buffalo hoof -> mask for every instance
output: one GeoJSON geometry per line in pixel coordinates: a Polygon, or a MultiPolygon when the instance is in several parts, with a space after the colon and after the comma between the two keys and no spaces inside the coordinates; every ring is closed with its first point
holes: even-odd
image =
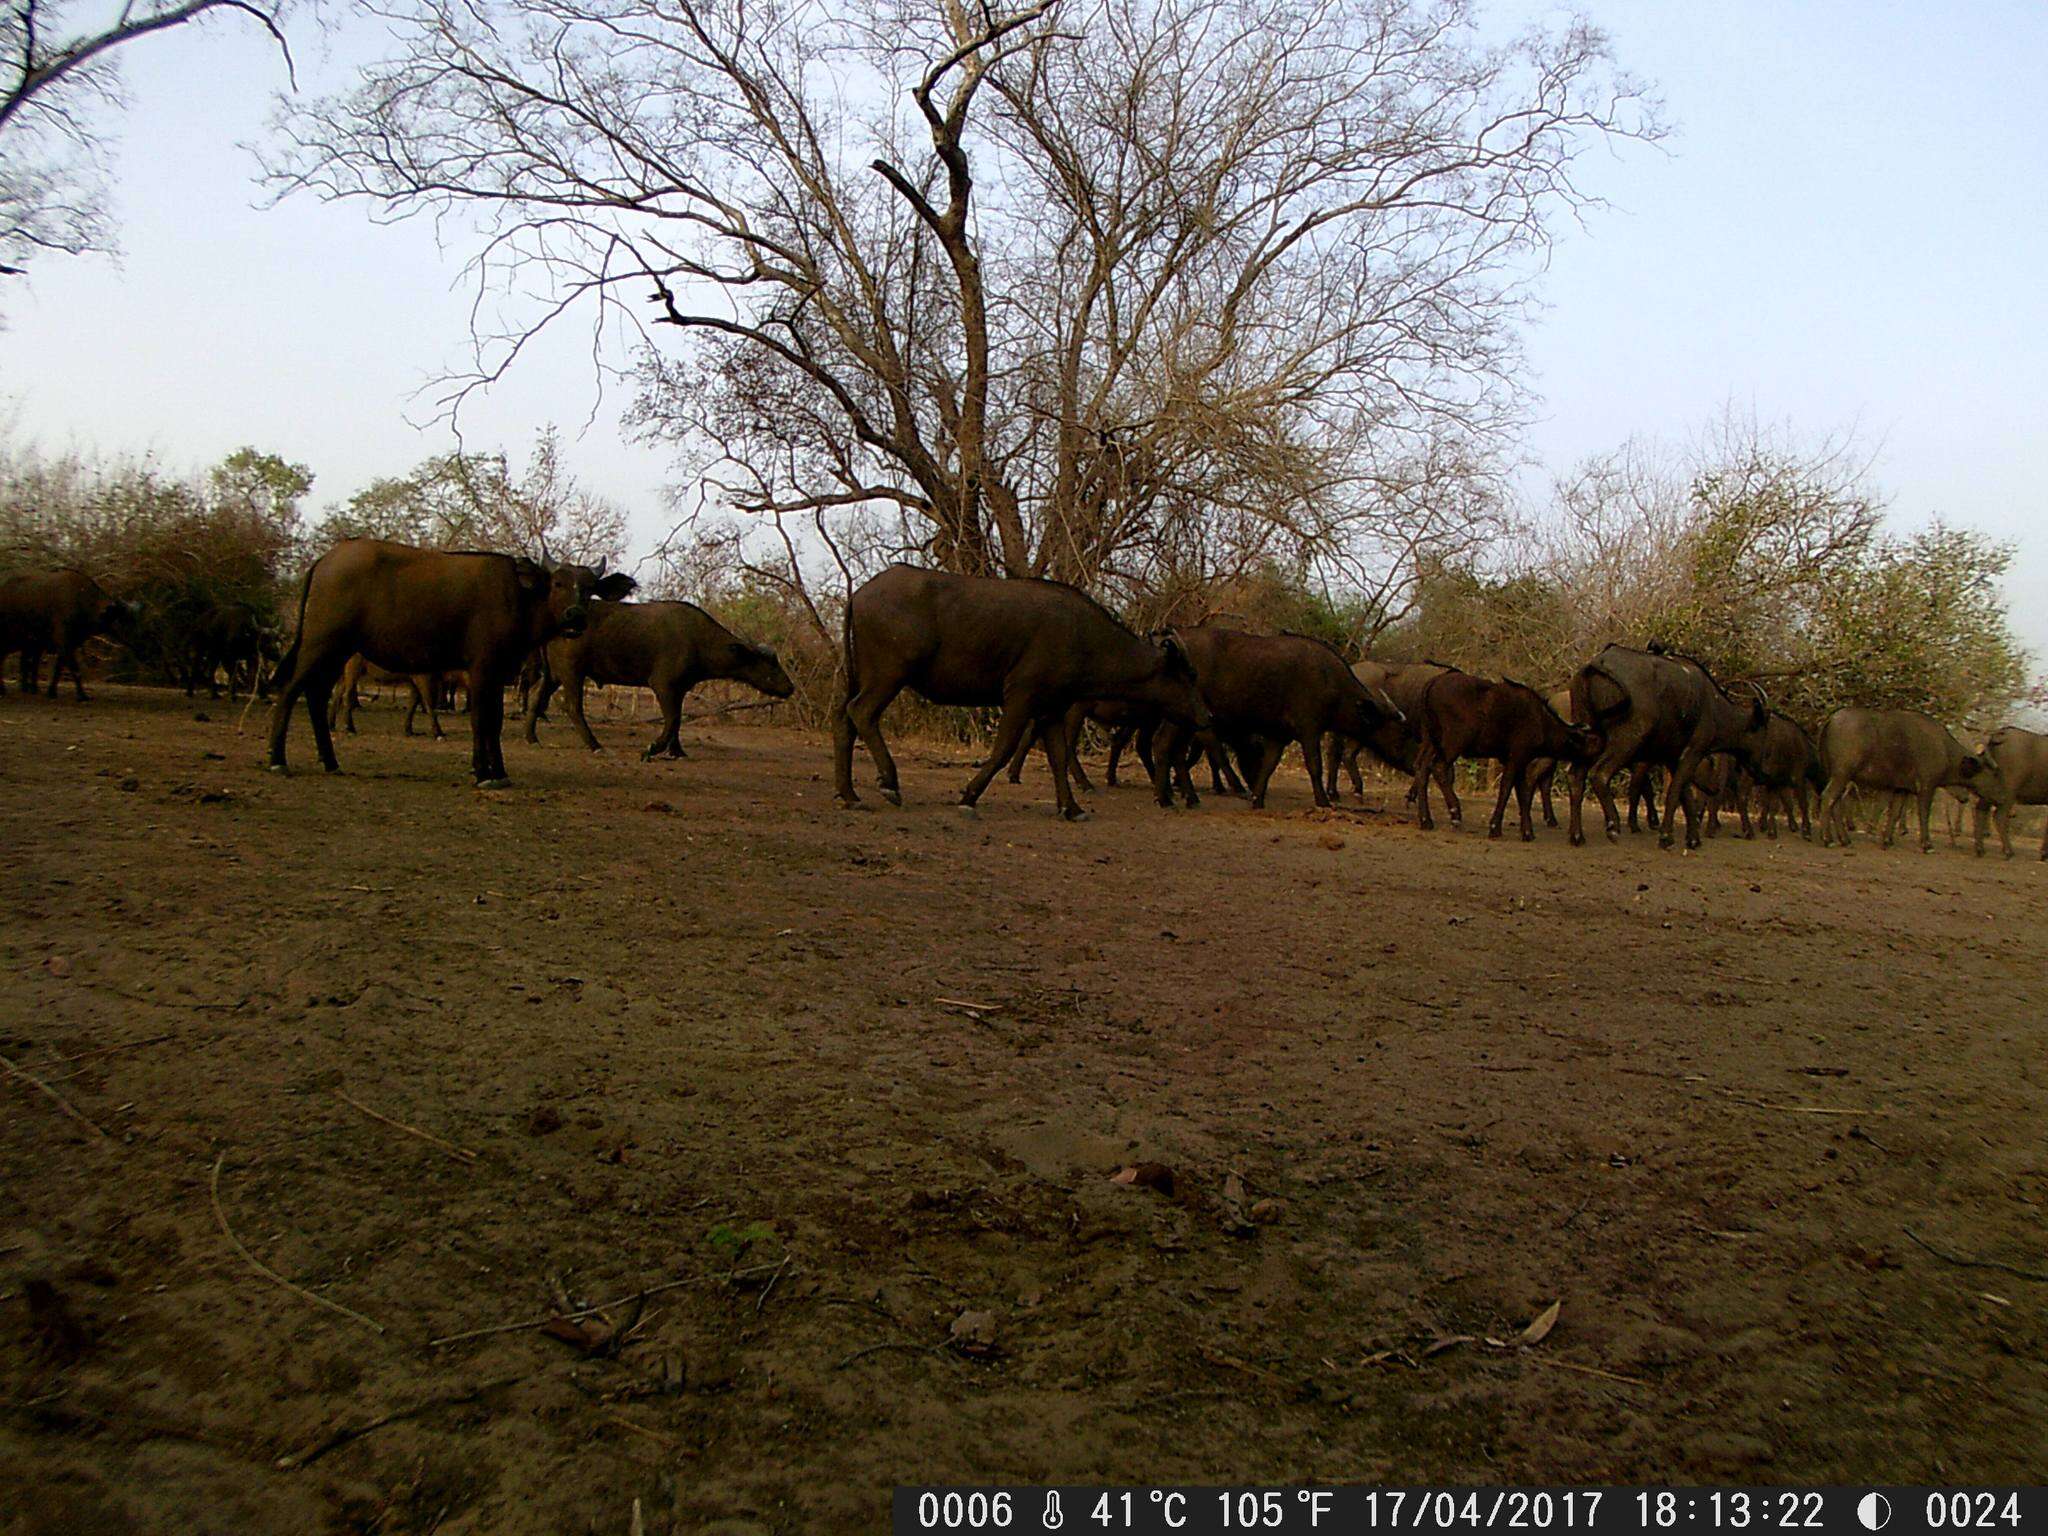
{"type": "Polygon", "coordinates": [[[963,801],[956,805],[955,809],[960,816],[967,819],[979,819],[980,814],[977,806],[973,803],[963,801]]]}
{"type": "Polygon", "coordinates": [[[844,810],[866,811],[870,809],[857,795],[849,793],[835,794],[834,799],[836,806],[844,810]]]}
{"type": "Polygon", "coordinates": [[[1489,827],[1487,835],[1489,840],[1500,840],[1502,836],[1502,829],[1498,827],[1489,827]]]}
{"type": "Polygon", "coordinates": [[[480,791],[494,791],[508,789],[512,787],[511,781],[507,778],[500,777],[476,781],[475,788],[480,791]]]}
{"type": "Polygon", "coordinates": [[[280,762],[273,762],[266,765],[266,771],[282,776],[289,776],[290,771],[286,763],[280,762]]]}
{"type": "Polygon", "coordinates": [[[337,763],[328,763],[323,765],[323,770],[327,775],[334,776],[339,776],[344,772],[337,763]]]}
{"type": "Polygon", "coordinates": [[[1568,840],[1569,844],[1574,847],[1580,847],[1584,845],[1585,839],[1582,832],[1569,833],[1568,840]]]}
{"type": "Polygon", "coordinates": [[[901,808],[902,798],[899,790],[893,787],[881,787],[879,791],[883,799],[893,806],[901,808]]]}
{"type": "Polygon", "coordinates": [[[1092,820],[1092,813],[1082,807],[1076,806],[1058,813],[1066,820],[1070,822],[1083,822],[1092,820]]]}

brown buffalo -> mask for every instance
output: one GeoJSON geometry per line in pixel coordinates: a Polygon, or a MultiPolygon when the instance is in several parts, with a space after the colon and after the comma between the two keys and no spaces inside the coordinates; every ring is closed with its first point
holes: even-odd
{"type": "MultiPolygon", "coordinates": [[[[1452,669],[1438,662],[1384,662],[1369,657],[1352,665],[1353,674],[1369,688],[1389,698],[1399,713],[1385,715],[1369,742],[1333,739],[1325,764],[1325,790],[1333,801],[1338,793],[1337,771],[1340,759],[1350,778],[1354,797],[1362,800],[1364,789],[1359,760],[1361,752],[1369,751],[1385,765],[1412,778],[1415,758],[1421,746],[1421,714],[1424,695],[1435,678],[1452,669]]],[[[1447,762],[1438,765],[1437,779],[1456,822],[1461,818],[1453,780],[1453,765],[1447,762]]]]}
{"type": "Polygon", "coordinates": [[[1213,625],[1174,630],[1192,663],[1218,737],[1238,756],[1255,810],[1264,806],[1267,786],[1288,744],[1299,743],[1316,805],[1326,806],[1324,742],[1331,737],[1371,743],[1390,722],[1398,722],[1402,713],[1388,697],[1359,679],[1335,649],[1314,638],[1289,634],[1261,636],[1213,625]]]}
{"type": "MultiPolygon", "coordinates": [[[[1545,762],[1584,763],[1597,754],[1603,744],[1596,732],[1568,723],[1535,689],[1511,680],[1494,682],[1458,671],[1445,671],[1431,681],[1424,692],[1421,712],[1422,742],[1414,766],[1414,789],[1419,805],[1419,826],[1432,828],[1428,782],[1438,766],[1467,758],[1489,759],[1502,765],[1495,809],[1489,825],[1489,837],[1499,837],[1510,793],[1518,799],[1522,840],[1534,840],[1530,803],[1535,784],[1534,768],[1545,762]]],[[[1451,791],[1446,791],[1452,807],[1457,804],[1451,791]]]]}
{"type": "Polygon", "coordinates": [[[1697,660],[1656,648],[1645,650],[1609,644],[1572,679],[1572,719],[1601,732],[1606,743],[1597,761],[1572,769],[1570,841],[1583,843],[1582,802],[1589,781],[1601,801],[1609,838],[1618,836],[1619,818],[1608,783],[1615,773],[1642,765],[1662,767],[1670,774],[1660,845],[1668,848],[1674,840],[1678,808],[1686,814],[1686,847],[1700,847],[1699,802],[1688,793],[1704,761],[1722,753],[1734,753],[1742,767],[1750,768],[1761,745],[1770,711],[1762,690],[1748,686],[1749,700],[1737,701],[1697,660]]]}
{"type": "Polygon", "coordinates": [[[1925,713],[1909,710],[1882,710],[1852,707],[1838,710],[1826,721],[1819,743],[1828,778],[1820,811],[1824,844],[1838,841],[1846,848],[1853,838],[1840,806],[1850,788],[1913,796],[1918,803],[1921,851],[1931,852],[1930,820],[1933,798],[1941,788],[1957,787],[1991,799],[2000,789],[1996,766],[1966,751],[1946,728],[1925,713]]]}
{"type": "MultiPolygon", "coordinates": [[[[2013,857],[2010,827],[2013,806],[2048,804],[2048,736],[2010,724],[1997,730],[1989,739],[1979,757],[1993,769],[1995,784],[1980,789],[1973,816],[1974,852],[1983,855],[1987,812],[1995,813],[1997,829],[2005,857],[2013,857]]],[[[2048,828],[2044,828],[2041,858],[2048,861],[2048,828]]]]}
{"type": "MultiPolygon", "coordinates": [[[[971,807],[1033,727],[1045,729],[1055,762],[1055,792],[1062,815],[1075,820],[1085,815],[1073,798],[1067,712],[1082,699],[1119,699],[1156,706],[1178,725],[1199,730],[1210,720],[1185,655],[1175,641],[1159,643],[1138,636],[1078,588],[1036,579],[967,577],[894,564],[853,592],[845,615],[847,692],[834,718],[835,794],[842,806],[858,804],[852,781],[852,752],[856,733],[870,751],[883,797],[900,805],[897,769],[879,727],[880,714],[906,686],[939,705],[1003,708],[990,754],[961,793],[960,805],[971,807]]],[[[1162,806],[1172,803],[1160,756],[1155,762],[1155,794],[1162,806]]]]}
{"type": "Polygon", "coordinates": [[[741,682],[774,699],[788,698],[794,685],[773,653],[738,638],[705,611],[688,602],[593,603],[581,635],[556,637],[545,648],[546,667],[526,719],[526,739],[537,741],[537,722],[556,687],[562,689],[569,718],[590,751],[602,750],[584,715],[584,684],[643,686],[653,690],[662,713],[662,729],[642,755],[649,759],[663,752],[674,759],[685,755],[678,739],[682,704],[689,691],[702,682],[721,679],[741,682]]]}
{"type": "Polygon", "coordinates": [[[23,572],[0,580],[0,661],[19,651],[21,688],[32,695],[39,686],[41,658],[45,650],[55,655],[47,695],[54,699],[63,671],[70,669],[77,700],[86,701],[76,649],[93,635],[117,628],[130,613],[128,606],[109,597],[94,578],[74,569],[23,572]]]}
{"type": "Polygon", "coordinates": [[[526,655],[558,634],[580,634],[593,599],[622,597],[636,585],[625,573],[604,574],[581,565],[560,565],[551,570],[532,560],[500,553],[431,551],[388,541],[353,539],[339,542],[312,564],[303,584],[296,635],[279,668],[279,692],[270,721],[269,758],[272,770],[283,772],[291,706],[305,696],[319,756],[328,772],[338,772],[328,717],[328,697],[351,655],[359,652],[376,665],[401,673],[463,672],[471,701],[472,770],[479,788],[507,784],[501,742],[503,691],[526,655]]]}

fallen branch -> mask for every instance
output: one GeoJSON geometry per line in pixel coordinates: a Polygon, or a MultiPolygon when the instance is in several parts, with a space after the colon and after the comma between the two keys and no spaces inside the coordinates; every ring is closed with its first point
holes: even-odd
{"type": "Polygon", "coordinates": [[[1992,1269],[2039,1282],[2048,1282],[2048,1272],[2029,1270],[2002,1261],[1980,1258],[1947,1252],[1921,1237],[1911,1227],[1904,1227],[1904,1234],[1920,1246],[1944,1261],[1963,1267],[1992,1269]]]}
{"type": "Polygon", "coordinates": [[[478,1154],[418,1128],[392,1118],[357,1100],[343,1090],[337,1089],[335,1094],[343,1101],[373,1119],[441,1148],[466,1164],[474,1164],[478,1154]]]}
{"type": "Polygon", "coordinates": [[[39,1078],[20,1067],[4,1055],[0,1055],[0,1067],[4,1067],[9,1073],[47,1097],[58,1106],[63,1113],[104,1140],[112,1141],[110,1134],[79,1110],[53,1088],[39,1078]]]}
{"type": "Polygon", "coordinates": [[[1643,1380],[1541,1354],[1530,1354],[1526,1358],[1548,1367],[1567,1370],[1630,1386],[1646,1388],[1653,1384],[1643,1380]]]}
{"type": "Polygon", "coordinates": [[[127,1050],[141,1048],[164,1042],[175,1037],[170,1033],[162,1033],[144,1039],[101,1047],[61,1059],[68,1065],[96,1057],[127,1050]]]}
{"type": "Polygon", "coordinates": [[[838,1362],[834,1369],[843,1369],[868,1355],[891,1350],[906,1350],[937,1353],[946,1349],[948,1341],[927,1344],[908,1341],[890,1341],[870,1345],[855,1351],[838,1362]]]}
{"type": "Polygon", "coordinates": [[[750,710],[770,708],[786,701],[769,699],[731,703],[715,709],[684,714],[679,719],[679,723],[692,723],[750,710]]]}
{"type": "Polygon", "coordinates": [[[488,1326],[429,1340],[428,1346],[435,1348],[483,1337],[544,1328],[552,1323],[577,1320],[606,1310],[693,1285],[721,1280],[731,1280],[775,1270],[779,1265],[764,1264],[739,1269],[697,1275],[660,1284],[602,1302],[567,1311],[557,1311],[536,1319],[488,1326]]]}
{"type": "Polygon", "coordinates": [[[217,1157],[211,1172],[210,1195],[213,1210],[220,1228],[230,1244],[251,1266],[268,1279],[315,1305],[347,1317],[383,1334],[387,1331],[381,1323],[341,1304],[325,1298],[286,1278],[263,1263],[245,1246],[232,1230],[219,1196],[219,1184],[225,1157],[224,1152],[217,1157]]]}
{"type": "Polygon", "coordinates": [[[166,998],[131,992],[108,983],[91,980],[77,980],[75,984],[89,989],[103,992],[134,1002],[149,1006],[181,1008],[198,1011],[238,1012],[249,1004],[250,997],[246,996],[236,1002],[228,1003],[166,998]]]}
{"type": "Polygon", "coordinates": [[[441,1407],[456,1406],[475,1401],[488,1393],[524,1380],[531,1372],[522,1373],[475,1385],[457,1392],[426,1399],[402,1409],[396,1410],[362,1424],[338,1430],[301,1452],[288,1454],[277,1458],[274,1465],[283,1471],[306,1466],[339,1448],[391,1424],[413,1419],[441,1407]]]}

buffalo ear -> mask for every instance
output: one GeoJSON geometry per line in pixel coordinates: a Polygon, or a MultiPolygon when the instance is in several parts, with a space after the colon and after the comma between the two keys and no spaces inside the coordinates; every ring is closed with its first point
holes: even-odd
{"type": "Polygon", "coordinates": [[[539,563],[524,557],[516,557],[514,562],[516,582],[522,592],[531,595],[547,591],[552,583],[551,573],[539,563]]]}
{"type": "Polygon", "coordinates": [[[637,588],[637,581],[630,575],[622,571],[600,576],[593,588],[593,597],[609,601],[621,601],[637,588]]]}
{"type": "Polygon", "coordinates": [[[1985,761],[1976,755],[1966,755],[1961,759],[1960,770],[1964,778],[1974,777],[1984,771],[1987,765],[1985,761]]]}

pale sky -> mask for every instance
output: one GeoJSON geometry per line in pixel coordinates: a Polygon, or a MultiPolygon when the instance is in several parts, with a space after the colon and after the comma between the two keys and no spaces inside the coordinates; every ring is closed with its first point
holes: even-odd
{"type": "MultiPolygon", "coordinates": [[[[1527,344],[1542,413],[1528,449],[1555,468],[1638,435],[1684,441],[1727,404],[1815,437],[1851,425],[1878,451],[1875,471],[1902,528],[1939,516],[2020,543],[2009,591],[2021,636],[2048,657],[2048,125],[2048,8],[2032,0],[1941,6],[1850,0],[1676,6],[1666,0],[1586,0],[1624,65],[1660,89],[1677,131],[1666,150],[1595,151],[1584,181],[1616,206],[1565,232],[1542,288],[1549,309],[1527,344]]],[[[296,200],[265,210],[243,142],[261,136],[283,69],[253,27],[228,24],[143,41],[126,58],[132,98],[117,169],[123,261],[43,257],[29,280],[9,279],[0,342],[0,419],[42,446],[153,452],[173,471],[201,467],[245,442],[313,466],[318,508],[447,445],[407,423],[432,413],[415,391],[465,356],[469,293],[425,222],[376,229],[361,208],[296,200]]],[[[596,386],[584,336],[567,330],[465,415],[468,443],[523,452],[543,423],[559,422],[583,482],[629,507],[637,556],[666,532],[664,457],[623,438],[614,395],[591,416],[596,386]]],[[[347,58],[303,41],[300,82],[316,92],[346,79],[347,58]]],[[[1497,0],[1488,16],[1509,21],[1536,8],[1497,0]]]]}

